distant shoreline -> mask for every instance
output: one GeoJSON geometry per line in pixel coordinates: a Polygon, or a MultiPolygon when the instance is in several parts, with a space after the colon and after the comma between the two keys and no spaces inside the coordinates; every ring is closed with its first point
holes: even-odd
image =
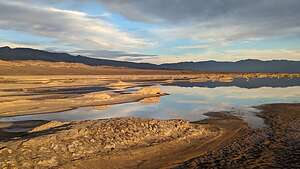
{"type": "Polygon", "coordinates": [[[0,76],[0,103],[1,101],[0,117],[16,116],[58,112],[75,109],[81,107],[100,106],[104,106],[123,103],[134,102],[147,98],[157,96],[163,96],[162,92],[160,95],[143,93],[145,94],[134,93],[114,92],[114,89],[119,89],[124,92],[127,88],[157,85],[192,85],[207,82],[231,85],[237,78],[249,79],[256,78],[299,78],[300,74],[176,74],[172,75],[118,75],[88,76],[80,75],[74,76],[68,75],[58,76],[60,75],[28,76],[0,76]],[[89,98],[89,93],[98,95],[96,100],[92,98],[89,98]]]}

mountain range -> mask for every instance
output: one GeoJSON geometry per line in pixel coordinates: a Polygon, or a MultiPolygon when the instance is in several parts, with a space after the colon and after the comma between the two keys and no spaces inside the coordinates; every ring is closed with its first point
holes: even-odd
{"type": "Polygon", "coordinates": [[[250,59],[233,62],[204,61],[198,62],[187,62],[171,63],[156,65],[158,64],[144,63],[139,63],[113,60],[92,58],[84,56],[77,55],[77,56],[66,53],[61,53],[51,52],[40,50],[28,48],[20,48],[0,47],[0,60],[11,61],[16,61],[36,60],[52,62],[80,63],[92,66],[104,66],[123,67],[143,69],[160,69],[183,70],[197,71],[208,72],[268,72],[272,73],[276,72],[287,73],[300,73],[300,61],[280,60],[273,60],[265,61],[253,59],[250,59]]]}

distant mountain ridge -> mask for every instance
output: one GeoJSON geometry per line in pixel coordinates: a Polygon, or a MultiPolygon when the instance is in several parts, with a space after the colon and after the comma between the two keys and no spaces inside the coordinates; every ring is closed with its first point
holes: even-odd
{"type": "Polygon", "coordinates": [[[235,62],[220,62],[214,61],[192,62],[184,62],[178,63],[164,64],[160,65],[165,68],[191,70],[201,71],[212,72],[271,72],[292,73],[296,73],[300,72],[300,61],[280,60],[276,60],[264,61],[253,59],[246,59],[248,60],[243,60],[235,62]]]}
{"type": "Polygon", "coordinates": [[[280,60],[276,60],[264,61],[252,59],[243,60],[235,62],[221,62],[213,61],[191,62],[184,62],[163,64],[159,65],[148,63],[139,63],[101,59],[92,58],[80,55],[76,56],[65,53],[58,53],[39,50],[28,48],[18,48],[0,47],[0,59],[9,61],[18,60],[37,60],[54,62],[80,63],[92,66],[106,66],[123,67],[145,69],[170,69],[187,70],[207,72],[267,72],[296,73],[300,73],[300,61],[280,60]]]}
{"type": "Polygon", "coordinates": [[[80,63],[92,66],[105,66],[126,67],[132,68],[149,69],[157,69],[161,68],[158,65],[145,63],[137,63],[131,62],[119,61],[104,59],[98,59],[77,55],[79,56],[72,55],[65,53],[61,53],[51,52],[40,50],[28,48],[19,48],[1,47],[0,50],[0,59],[3,60],[9,61],[18,60],[37,60],[53,62],[59,62],[76,63],[80,63]]]}

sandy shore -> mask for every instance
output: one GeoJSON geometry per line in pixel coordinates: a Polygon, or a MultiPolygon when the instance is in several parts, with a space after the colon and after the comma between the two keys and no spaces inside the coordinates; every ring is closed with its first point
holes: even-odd
{"type": "MultiPolygon", "coordinates": [[[[156,87],[148,87],[154,84],[148,84],[140,82],[125,82],[118,80],[119,77],[86,76],[13,76],[11,77],[3,77],[0,80],[0,102],[1,106],[0,113],[0,117],[34,114],[56,112],[69,110],[81,107],[104,106],[123,103],[140,101],[146,98],[157,97],[166,95],[156,87]],[[126,89],[130,87],[143,87],[140,90],[128,92],[126,89]]],[[[141,80],[146,80],[143,76],[141,80]]]]}
{"type": "Polygon", "coordinates": [[[271,78],[290,77],[288,78],[298,77],[298,74],[262,74],[256,73],[248,74],[228,73],[224,74],[220,73],[216,74],[198,73],[187,73],[173,72],[168,74],[168,72],[160,71],[151,75],[147,74],[141,75],[140,74],[134,75],[86,75],[58,75],[36,76],[0,76],[0,102],[1,106],[0,113],[0,117],[45,113],[64,111],[81,107],[94,106],[104,106],[129,102],[134,102],[155,96],[159,96],[163,95],[163,90],[160,94],[150,93],[142,93],[128,92],[126,89],[134,87],[142,87],[163,84],[183,81],[186,82],[197,82],[216,81],[226,83],[231,82],[236,78],[263,78],[267,77],[271,78]]]}
{"type": "Polygon", "coordinates": [[[14,125],[20,128],[24,125],[31,129],[17,137],[8,137],[0,140],[0,160],[1,168],[116,168],[230,168],[255,168],[259,167],[272,168],[299,168],[300,134],[300,104],[273,104],[258,107],[263,110],[260,115],[266,120],[268,127],[261,129],[250,129],[246,123],[239,119],[222,113],[209,113],[210,119],[194,123],[181,120],[151,120],[131,118],[100,120],[62,123],[62,122],[37,122],[30,124],[2,124],[1,135],[8,132],[4,129],[11,129],[14,125]]]}
{"type": "MultiPolygon", "coordinates": [[[[1,103],[0,117],[16,116],[21,115],[39,114],[46,113],[50,113],[69,110],[81,107],[87,107],[98,106],[96,107],[118,104],[138,101],[142,100],[146,98],[159,97],[167,94],[161,92],[159,88],[151,87],[146,87],[136,92],[128,93],[124,93],[122,94],[114,92],[93,92],[86,94],[80,94],[68,96],[65,96],[61,98],[47,96],[43,96],[43,98],[32,98],[20,99],[20,97],[17,97],[17,100],[10,101],[6,101],[1,103]],[[149,92],[140,92],[143,90],[147,90],[149,92]]],[[[28,96],[31,97],[37,97],[35,96],[28,96]]]]}

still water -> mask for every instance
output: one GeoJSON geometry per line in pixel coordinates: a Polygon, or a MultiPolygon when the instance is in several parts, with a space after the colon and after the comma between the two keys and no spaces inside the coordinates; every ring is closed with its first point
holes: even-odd
{"type": "MultiPolygon", "coordinates": [[[[80,108],[69,111],[55,113],[32,115],[2,118],[1,121],[37,120],[53,120],[66,121],[77,120],[100,119],[120,117],[136,117],[162,119],[185,119],[191,121],[196,121],[208,118],[204,113],[220,111],[232,114],[242,118],[252,127],[257,128],[264,127],[264,121],[255,114],[260,111],[256,109],[253,106],[272,103],[299,103],[300,99],[300,79],[296,82],[293,81],[291,86],[281,86],[276,83],[272,83],[277,86],[263,85],[258,86],[249,82],[245,82],[247,87],[235,85],[221,84],[217,85],[213,83],[199,83],[195,84],[191,83],[179,84],[169,84],[160,86],[163,92],[168,93],[169,95],[158,98],[147,99],[141,102],[121,104],[105,107],[94,107],[80,108]]],[[[237,80],[238,84],[242,83],[237,80]]]]}

